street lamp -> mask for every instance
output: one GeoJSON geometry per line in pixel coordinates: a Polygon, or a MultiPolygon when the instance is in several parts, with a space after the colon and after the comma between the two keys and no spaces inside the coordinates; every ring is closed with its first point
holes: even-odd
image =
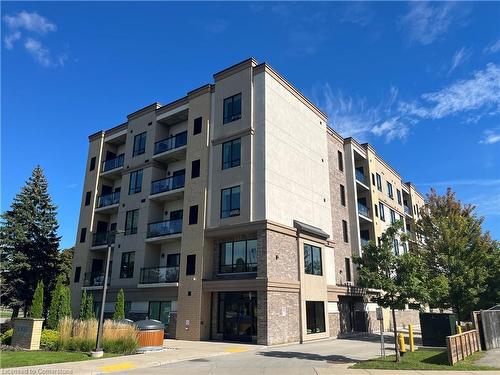
{"type": "Polygon", "coordinates": [[[103,284],[102,299],[101,303],[100,314],[98,324],[98,329],[95,350],[91,352],[93,358],[99,358],[103,356],[103,351],[101,347],[101,343],[103,331],[104,315],[105,303],[106,299],[109,269],[111,255],[111,251],[113,242],[113,236],[116,240],[116,235],[126,233],[122,230],[116,230],[107,232],[107,252],[105,270],[103,284]]]}

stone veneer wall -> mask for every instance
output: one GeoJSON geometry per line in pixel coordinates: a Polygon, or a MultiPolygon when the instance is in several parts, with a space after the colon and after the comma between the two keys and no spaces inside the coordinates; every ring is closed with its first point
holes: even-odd
{"type": "Polygon", "coordinates": [[[328,313],[329,319],[330,338],[331,337],[338,337],[338,336],[340,332],[340,315],[339,311],[334,313],[328,313]]]}
{"type": "Polygon", "coordinates": [[[296,342],[300,342],[300,321],[299,298],[299,293],[279,292],[267,292],[267,345],[272,345],[296,342]]]}
{"type": "Polygon", "coordinates": [[[344,284],[346,280],[345,262],[345,258],[351,258],[351,278],[354,282],[355,272],[355,268],[352,261],[352,252],[351,248],[352,238],[350,238],[353,234],[349,232],[349,243],[344,242],[342,223],[344,219],[348,224],[349,229],[349,214],[348,210],[349,204],[348,189],[345,172],[347,167],[345,164],[346,159],[344,153],[343,144],[333,136],[327,133],[328,159],[329,167],[330,195],[332,218],[332,240],[334,244],[335,276],[337,284],[344,284]],[[338,151],[342,152],[344,163],[344,171],[340,171],[338,167],[338,151]],[[346,206],[342,205],[340,199],[340,187],[341,183],[345,188],[345,194],[346,206]]]}
{"type": "MultiPolygon", "coordinates": [[[[419,315],[419,311],[417,310],[396,310],[396,321],[398,328],[407,328],[409,324],[418,325],[420,324],[419,315]]],[[[390,329],[393,330],[392,318],[392,314],[391,312],[390,319],[390,329]]]]}

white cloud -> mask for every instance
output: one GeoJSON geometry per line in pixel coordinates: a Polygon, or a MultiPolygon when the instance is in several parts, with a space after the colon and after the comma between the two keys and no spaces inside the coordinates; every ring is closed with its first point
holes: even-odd
{"type": "Polygon", "coordinates": [[[484,138],[478,143],[490,145],[488,144],[494,144],[498,142],[500,142],[500,126],[499,128],[486,130],[483,134],[484,138]]]}
{"type": "Polygon", "coordinates": [[[56,31],[57,29],[56,25],[52,23],[44,17],[35,12],[30,13],[25,11],[22,11],[15,15],[6,15],[3,17],[4,21],[9,28],[13,30],[21,30],[23,29],[43,35],[49,32],[56,31]]]}
{"type": "Polygon", "coordinates": [[[21,33],[18,31],[16,31],[4,37],[5,46],[7,49],[11,49],[14,47],[14,43],[21,38],[21,33]]]}
{"type": "Polygon", "coordinates": [[[409,132],[409,128],[406,122],[402,122],[400,117],[394,117],[389,119],[382,122],[381,124],[373,126],[371,130],[372,133],[378,136],[384,136],[386,141],[389,142],[395,139],[404,139],[408,136],[409,132]]]}
{"type": "Polygon", "coordinates": [[[24,44],[25,49],[33,56],[38,63],[45,67],[49,67],[52,64],[49,50],[43,46],[40,42],[31,38],[27,38],[24,44]]]}
{"type": "Polygon", "coordinates": [[[421,95],[423,104],[417,102],[409,103],[401,103],[400,109],[404,113],[421,118],[436,119],[454,115],[463,112],[482,110],[484,112],[474,114],[476,121],[484,115],[493,115],[499,113],[500,109],[500,69],[497,65],[490,63],[482,70],[476,71],[470,79],[464,80],[460,80],[441,90],[434,92],[421,95]]]}
{"type": "Polygon", "coordinates": [[[495,53],[499,51],[500,51],[500,39],[498,39],[498,40],[489,44],[484,50],[485,53],[495,53]]]}
{"type": "Polygon", "coordinates": [[[410,10],[402,19],[400,24],[407,30],[410,41],[419,43],[423,45],[428,45],[441,38],[445,35],[452,23],[454,22],[458,15],[455,11],[456,4],[452,2],[434,3],[416,1],[416,2],[409,2],[410,10]]]}
{"type": "Polygon", "coordinates": [[[471,50],[464,48],[466,47],[462,47],[460,50],[456,51],[452,58],[450,69],[448,70],[448,74],[451,74],[458,66],[462,64],[467,60],[468,60],[471,54],[471,50]]]}

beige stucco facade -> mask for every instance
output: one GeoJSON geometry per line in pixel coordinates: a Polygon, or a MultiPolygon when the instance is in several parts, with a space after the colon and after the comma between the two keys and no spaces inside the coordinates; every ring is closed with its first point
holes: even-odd
{"type": "Polygon", "coordinates": [[[166,105],[155,103],[128,115],[126,123],[90,136],[73,269],[72,292],[74,314],[78,312],[82,290],[92,293],[97,307],[102,297],[103,272],[109,232],[125,231],[109,237],[112,248],[111,271],[105,314],[111,315],[118,290],[124,289],[127,316],[134,320],[148,317],[165,321],[168,335],[187,340],[245,340],[267,345],[314,340],[362,329],[372,329],[367,319],[361,326],[353,320],[361,312],[367,317],[374,315],[374,307],[366,301],[366,292],[355,287],[355,268],[351,257],[360,254],[361,230],[370,230],[370,239],[376,239],[388,225],[374,216],[372,206],[382,202],[402,216],[410,229],[418,217],[417,208],[423,206],[422,198],[411,184],[402,182],[399,174],[381,159],[369,145],[361,145],[352,139],[344,139],[327,126],[326,116],[268,65],[249,59],[213,75],[215,81],[190,92],[185,97],[166,105]],[[386,197],[371,184],[371,175],[376,173],[390,181],[409,207],[406,213],[403,205],[386,197]],[[369,213],[360,217],[357,202],[364,197],[369,213]],[[356,167],[364,167],[366,181],[356,180],[356,167]]]}

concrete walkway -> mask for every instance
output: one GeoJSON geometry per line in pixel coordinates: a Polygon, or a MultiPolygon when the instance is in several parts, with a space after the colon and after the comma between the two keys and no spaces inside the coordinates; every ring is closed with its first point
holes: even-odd
{"type": "Polygon", "coordinates": [[[476,362],[476,364],[500,368],[500,348],[496,349],[485,351],[485,355],[481,359],[476,362]]]}

